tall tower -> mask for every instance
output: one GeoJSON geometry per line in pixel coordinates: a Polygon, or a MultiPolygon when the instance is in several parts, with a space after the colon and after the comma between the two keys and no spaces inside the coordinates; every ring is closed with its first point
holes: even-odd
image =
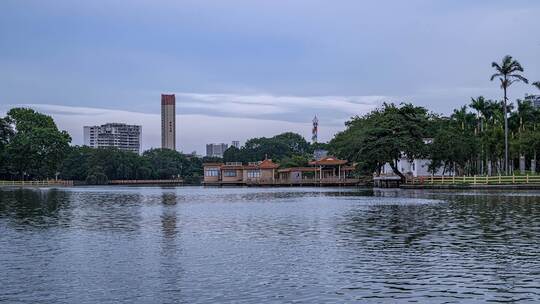
{"type": "Polygon", "coordinates": [[[319,121],[316,115],[313,119],[312,139],[313,144],[314,143],[317,143],[318,137],[318,125],[319,121]]]}
{"type": "Polygon", "coordinates": [[[162,94],[161,97],[161,130],[162,148],[168,148],[166,149],[176,150],[175,137],[176,130],[175,115],[175,94],[170,95],[162,94]]]}

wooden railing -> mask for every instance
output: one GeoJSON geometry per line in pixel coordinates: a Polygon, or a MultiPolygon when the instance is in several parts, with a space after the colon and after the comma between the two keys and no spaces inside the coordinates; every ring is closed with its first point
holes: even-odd
{"type": "Polygon", "coordinates": [[[69,180],[53,180],[31,181],[12,181],[0,180],[0,186],[61,186],[66,187],[73,186],[73,181],[69,180]]]}
{"type": "Polygon", "coordinates": [[[510,184],[540,184],[540,175],[515,175],[505,176],[499,175],[497,176],[438,176],[416,177],[414,178],[408,177],[405,182],[406,184],[415,185],[420,185],[424,184],[433,185],[441,185],[464,184],[477,185],[510,184]]]}
{"type": "Polygon", "coordinates": [[[114,185],[127,185],[146,184],[182,184],[184,181],[181,179],[170,179],[164,180],[166,179],[161,179],[159,180],[111,180],[110,179],[109,184],[114,185]]]}

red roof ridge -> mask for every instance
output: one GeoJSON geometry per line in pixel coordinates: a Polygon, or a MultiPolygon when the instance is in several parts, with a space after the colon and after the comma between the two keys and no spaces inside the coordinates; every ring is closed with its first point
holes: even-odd
{"type": "Polygon", "coordinates": [[[312,165],[342,165],[347,163],[347,160],[342,160],[337,158],[333,156],[327,156],[319,160],[313,161],[308,164],[312,165]]]}
{"type": "Polygon", "coordinates": [[[279,167],[279,165],[275,163],[270,159],[265,159],[259,164],[259,168],[266,169],[274,169],[279,167]]]}

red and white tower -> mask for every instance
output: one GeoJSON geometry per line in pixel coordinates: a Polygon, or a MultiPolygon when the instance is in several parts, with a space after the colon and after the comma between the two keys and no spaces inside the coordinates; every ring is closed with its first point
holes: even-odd
{"type": "Polygon", "coordinates": [[[318,125],[319,121],[316,115],[313,119],[312,137],[312,141],[313,143],[317,143],[318,137],[318,125]]]}

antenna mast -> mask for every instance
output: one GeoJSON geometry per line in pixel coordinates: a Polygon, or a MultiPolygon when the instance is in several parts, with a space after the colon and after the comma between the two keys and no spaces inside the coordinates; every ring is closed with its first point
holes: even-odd
{"type": "Polygon", "coordinates": [[[319,121],[316,115],[313,119],[312,139],[313,144],[314,143],[317,143],[318,137],[318,125],[319,121]]]}

